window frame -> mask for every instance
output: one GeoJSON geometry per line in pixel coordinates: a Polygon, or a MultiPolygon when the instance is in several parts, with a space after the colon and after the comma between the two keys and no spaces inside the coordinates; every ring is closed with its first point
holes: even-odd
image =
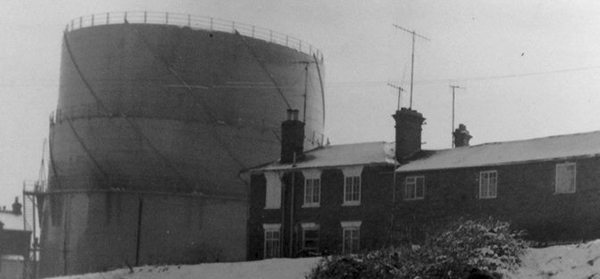
{"type": "Polygon", "coordinates": [[[360,175],[358,176],[344,176],[343,206],[355,206],[361,204],[362,186],[362,180],[360,175]]]}
{"type": "Polygon", "coordinates": [[[281,224],[263,224],[264,233],[263,236],[263,259],[276,258],[281,257],[281,243],[282,245],[281,236],[281,224]],[[274,237],[275,233],[278,234],[276,238],[274,237]],[[268,247],[273,247],[269,250],[268,247]],[[272,245],[275,243],[277,245],[272,245]]]}
{"type": "Polygon", "coordinates": [[[351,222],[341,222],[342,230],[342,254],[351,254],[360,252],[361,247],[360,246],[360,238],[361,232],[360,228],[362,221],[353,221],[351,222]],[[349,238],[347,238],[347,231],[349,234],[349,238]],[[349,252],[347,248],[349,245],[349,252]],[[348,245],[348,241],[351,243],[348,245]]]}
{"type": "Polygon", "coordinates": [[[312,223],[303,223],[301,224],[302,230],[301,247],[302,251],[308,251],[317,252],[319,251],[320,233],[320,227],[318,224],[312,223]],[[307,239],[306,233],[310,231],[312,231],[316,232],[316,238],[311,238],[307,239]],[[314,247],[310,247],[306,246],[307,240],[313,241],[316,245],[314,247]]]}
{"type": "Polygon", "coordinates": [[[497,194],[498,186],[497,188],[498,182],[498,175],[497,170],[489,170],[487,171],[480,171],[479,180],[479,193],[478,195],[479,199],[493,199],[497,198],[498,192],[497,194]],[[493,178],[491,177],[493,173],[493,178]],[[490,190],[493,189],[493,191],[490,190]]]}
{"type": "Polygon", "coordinates": [[[302,208],[313,207],[320,207],[321,197],[321,170],[311,169],[313,170],[306,170],[302,171],[304,177],[303,202],[302,208]]]}
{"type": "Polygon", "coordinates": [[[407,200],[423,200],[425,196],[425,176],[421,175],[417,175],[413,176],[408,176],[405,178],[404,187],[404,199],[407,200]],[[416,195],[418,194],[417,187],[419,187],[418,181],[421,180],[422,182],[422,186],[421,184],[422,190],[421,189],[422,195],[420,196],[416,195]],[[412,189],[412,194],[414,195],[409,195],[409,187],[413,188],[412,189]],[[414,180],[413,182],[409,182],[409,180],[414,180]]]}
{"type": "Polygon", "coordinates": [[[577,189],[577,166],[576,162],[564,162],[562,163],[557,163],[555,166],[555,194],[571,194],[576,193],[577,189]],[[567,174],[567,173],[571,176],[569,180],[572,185],[568,185],[564,187],[565,185],[560,185],[558,184],[565,181],[569,178],[564,178],[561,176],[567,174]],[[572,166],[572,170],[568,169],[572,166]],[[560,188],[559,186],[564,186],[560,188]],[[558,179],[562,178],[564,179],[558,179]]]}

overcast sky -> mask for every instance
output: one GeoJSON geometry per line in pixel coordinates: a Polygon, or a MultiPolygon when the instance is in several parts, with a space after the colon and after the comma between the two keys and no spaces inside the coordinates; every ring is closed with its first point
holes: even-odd
{"type": "MultiPolygon", "coordinates": [[[[207,16],[249,24],[278,31],[304,40],[319,48],[325,56],[326,134],[332,144],[372,141],[394,141],[393,114],[397,106],[397,90],[387,85],[392,82],[409,90],[410,73],[411,35],[394,27],[393,23],[414,31],[431,40],[416,39],[413,107],[427,118],[423,133],[424,149],[449,148],[451,143],[451,120],[452,102],[450,84],[465,87],[456,91],[456,124],[465,123],[473,136],[472,144],[521,139],[600,130],[600,1],[460,1],[422,1],[280,0],[236,1],[208,0],[118,0],[92,1],[72,0],[28,1],[6,0],[0,12],[0,205],[10,205],[16,195],[20,195],[23,180],[37,179],[42,157],[42,144],[48,133],[48,116],[56,107],[62,33],[67,22],[80,16],[117,11],[159,11],[207,16]]],[[[408,93],[404,93],[402,105],[408,105],[408,93]]]]}

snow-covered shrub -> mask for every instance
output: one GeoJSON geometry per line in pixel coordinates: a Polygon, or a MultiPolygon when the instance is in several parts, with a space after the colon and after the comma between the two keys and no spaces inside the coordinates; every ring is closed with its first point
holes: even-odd
{"type": "Polygon", "coordinates": [[[331,256],[323,259],[307,278],[314,279],[371,278],[400,278],[405,279],[424,278],[464,278],[466,272],[473,268],[492,271],[501,270],[510,270],[516,268],[520,262],[519,257],[527,247],[527,242],[521,239],[522,233],[511,230],[508,223],[490,219],[482,221],[462,220],[452,223],[438,232],[433,232],[419,248],[415,249],[406,245],[402,247],[392,247],[356,255],[338,256],[331,256]]]}
{"type": "Polygon", "coordinates": [[[482,270],[494,271],[499,270],[512,270],[520,264],[520,257],[528,246],[527,242],[522,239],[523,232],[511,230],[509,223],[489,219],[481,221],[461,220],[451,224],[443,230],[430,236],[421,250],[417,252],[420,258],[429,264],[422,271],[425,278],[461,278],[463,273],[475,267],[482,270]]]}

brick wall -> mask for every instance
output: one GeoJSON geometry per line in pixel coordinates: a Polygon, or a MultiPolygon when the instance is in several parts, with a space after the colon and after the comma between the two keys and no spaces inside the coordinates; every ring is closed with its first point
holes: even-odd
{"type": "Polygon", "coordinates": [[[600,238],[600,198],[600,158],[581,158],[580,159],[527,163],[493,167],[482,167],[462,169],[404,173],[398,176],[397,191],[399,195],[396,211],[395,231],[410,241],[421,241],[426,232],[448,221],[461,217],[480,218],[493,217],[500,220],[513,222],[513,227],[526,230],[529,238],[541,243],[568,242],[600,238]],[[555,194],[555,181],[556,163],[577,162],[576,174],[577,188],[574,194],[555,194]],[[497,170],[497,197],[492,199],[478,199],[479,172],[489,170],[497,170]],[[411,175],[425,175],[425,196],[423,200],[404,201],[404,178],[411,175]]]}
{"type": "MultiPolygon", "coordinates": [[[[365,166],[361,176],[361,204],[357,206],[343,206],[344,176],[341,169],[324,169],[321,174],[321,201],[319,207],[311,208],[303,208],[304,179],[300,170],[294,174],[294,210],[292,234],[294,238],[292,256],[298,256],[301,244],[301,223],[314,223],[320,225],[319,236],[319,252],[327,254],[337,254],[342,252],[342,221],[362,221],[360,228],[360,241],[361,249],[373,249],[381,246],[386,239],[391,217],[393,173],[393,164],[383,166],[365,166]]],[[[292,178],[292,172],[287,172],[283,178],[283,204],[284,209],[283,222],[281,209],[265,209],[266,180],[263,174],[256,174],[251,176],[250,205],[248,228],[248,260],[263,259],[264,251],[264,235],[263,224],[282,223],[282,237],[284,252],[283,256],[289,257],[290,229],[290,205],[292,178]]]]}

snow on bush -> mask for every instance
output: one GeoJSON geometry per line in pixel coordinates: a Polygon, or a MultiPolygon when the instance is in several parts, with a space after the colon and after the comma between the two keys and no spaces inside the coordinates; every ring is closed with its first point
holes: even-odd
{"type": "Polygon", "coordinates": [[[454,222],[428,237],[423,245],[416,249],[405,247],[392,247],[355,255],[339,256],[333,256],[323,259],[307,278],[311,279],[374,278],[400,278],[405,279],[424,278],[464,278],[466,273],[473,268],[490,271],[505,270],[514,270],[520,263],[519,258],[528,247],[527,242],[522,239],[522,232],[512,231],[508,223],[489,219],[480,221],[470,220],[461,220],[454,222]]]}

